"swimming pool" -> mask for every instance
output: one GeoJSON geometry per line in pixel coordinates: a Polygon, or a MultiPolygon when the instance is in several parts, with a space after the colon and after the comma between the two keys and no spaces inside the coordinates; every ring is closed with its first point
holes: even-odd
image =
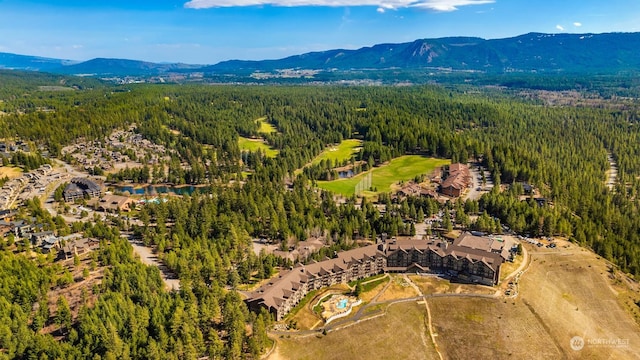
{"type": "Polygon", "coordinates": [[[347,299],[343,299],[339,301],[336,306],[337,309],[342,309],[346,308],[348,301],[347,299]]]}

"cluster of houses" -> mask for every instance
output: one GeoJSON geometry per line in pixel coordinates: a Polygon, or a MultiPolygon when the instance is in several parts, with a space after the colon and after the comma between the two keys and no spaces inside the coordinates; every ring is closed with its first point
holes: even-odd
{"type": "Polygon", "coordinates": [[[21,150],[19,151],[30,152],[31,151],[29,144],[23,141],[19,140],[15,142],[0,142],[0,155],[4,157],[8,158],[12,155],[9,153],[21,150]]]}
{"type": "Polygon", "coordinates": [[[44,225],[35,223],[35,218],[32,218],[30,223],[24,220],[13,220],[17,214],[17,210],[0,210],[0,236],[6,237],[10,232],[18,239],[28,239],[32,249],[38,249],[45,254],[53,252],[59,255],[60,258],[72,258],[74,254],[79,255],[88,251],[97,249],[99,242],[94,239],[88,239],[79,234],[73,234],[68,236],[60,237],[56,236],[53,231],[48,230],[44,230],[44,225]]]}
{"type": "Polygon", "coordinates": [[[400,199],[408,197],[429,197],[434,199],[441,203],[446,203],[447,199],[443,197],[434,190],[432,189],[426,188],[419,184],[412,181],[404,183],[400,190],[395,194],[396,198],[400,199]]]}
{"type": "Polygon", "coordinates": [[[19,177],[11,180],[4,184],[0,190],[0,208],[8,208],[21,194],[25,194],[20,198],[23,200],[30,197],[32,191],[46,187],[51,181],[50,175],[52,172],[52,168],[50,164],[45,164],[38,168],[27,173],[26,173],[19,177]]]}
{"type": "Polygon", "coordinates": [[[68,154],[86,169],[92,169],[95,167],[99,167],[104,170],[111,170],[117,167],[116,165],[128,163],[133,161],[127,154],[129,150],[133,152],[138,160],[148,157],[148,164],[155,164],[159,162],[161,158],[166,157],[166,150],[164,146],[155,144],[148,140],[143,138],[142,135],[133,133],[133,128],[126,131],[116,131],[103,141],[85,142],[67,146],[61,150],[63,154],[68,154]]]}
{"type": "Polygon", "coordinates": [[[434,199],[441,203],[445,203],[449,198],[461,196],[464,191],[472,185],[472,175],[468,166],[460,163],[456,163],[448,166],[448,168],[444,168],[442,174],[431,178],[432,182],[439,184],[437,192],[412,181],[404,183],[395,195],[398,199],[411,196],[416,197],[429,197],[434,199]]]}
{"type": "Polygon", "coordinates": [[[245,300],[250,309],[257,311],[263,307],[273,314],[278,321],[283,319],[290,310],[294,308],[308,292],[338,283],[343,283],[375,275],[384,272],[407,272],[436,273],[461,281],[491,285],[497,284],[500,277],[500,268],[504,261],[511,260],[515,249],[514,242],[496,237],[481,237],[466,233],[451,241],[444,239],[426,237],[420,240],[410,239],[383,239],[378,243],[339,253],[334,258],[305,265],[299,264],[290,270],[281,272],[277,278],[272,279],[253,293],[245,300]]]}

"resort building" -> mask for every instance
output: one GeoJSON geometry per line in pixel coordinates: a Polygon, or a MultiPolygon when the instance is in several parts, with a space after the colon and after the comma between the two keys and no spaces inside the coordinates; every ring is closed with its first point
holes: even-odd
{"type": "Polygon", "coordinates": [[[120,212],[126,212],[131,211],[131,204],[135,202],[133,199],[126,196],[112,195],[106,195],[96,203],[96,208],[102,211],[115,213],[120,212]]]}
{"type": "Polygon", "coordinates": [[[405,239],[401,240],[392,240],[384,244],[384,251],[386,259],[386,272],[429,272],[443,274],[464,281],[489,285],[494,285],[498,283],[500,275],[500,268],[503,262],[512,258],[513,243],[497,238],[479,237],[464,233],[451,243],[445,240],[428,238],[424,240],[405,239]]]}
{"type": "Polygon", "coordinates": [[[336,258],[305,265],[300,264],[290,270],[281,272],[279,276],[257,290],[246,301],[250,309],[257,311],[261,308],[265,308],[274,315],[277,320],[282,320],[287,313],[296,306],[303,297],[310,291],[337,284],[364,278],[378,274],[384,271],[384,256],[376,244],[338,253],[336,258]]]}
{"type": "Polygon", "coordinates": [[[472,180],[470,171],[467,165],[458,163],[449,166],[447,175],[445,179],[442,183],[440,187],[440,192],[445,195],[452,197],[457,197],[461,196],[462,192],[472,184],[472,180]]]}
{"type": "Polygon", "coordinates": [[[85,195],[90,198],[100,196],[102,188],[98,184],[91,180],[86,178],[73,178],[70,182],[65,188],[63,192],[63,197],[66,202],[71,202],[79,199],[83,199],[85,195]]]}
{"type": "Polygon", "coordinates": [[[464,233],[452,242],[443,239],[425,238],[421,240],[409,239],[393,239],[339,253],[335,258],[306,265],[298,265],[290,270],[281,272],[278,277],[273,279],[250,295],[246,302],[251,310],[258,311],[264,307],[275,316],[276,320],[282,320],[289,311],[295,307],[308,292],[335,284],[348,282],[384,272],[419,272],[437,273],[461,281],[491,285],[497,284],[500,276],[500,268],[503,262],[511,259],[515,248],[513,243],[498,237],[480,237],[464,233]]]}

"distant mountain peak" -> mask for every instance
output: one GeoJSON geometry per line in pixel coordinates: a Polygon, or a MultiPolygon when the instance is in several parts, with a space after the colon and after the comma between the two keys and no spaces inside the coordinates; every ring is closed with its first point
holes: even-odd
{"type": "Polygon", "coordinates": [[[487,40],[475,37],[448,37],[432,39],[420,39],[405,43],[384,43],[353,50],[339,49],[311,52],[275,60],[248,61],[244,60],[230,60],[207,66],[198,65],[158,63],[125,59],[98,58],[83,62],[12,54],[0,53],[0,67],[27,70],[34,70],[68,74],[88,74],[122,76],[149,76],[177,72],[187,73],[196,72],[220,74],[249,73],[254,71],[269,72],[285,69],[331,70],[357,70],[395,68],[406,69],[441,68],[455,70],[468,70],[488,72],[587,73],[614,73],[619,71],[640,70],[640,33],[570,34],[549,34],[533,32],[509,38],[487,40]]]}

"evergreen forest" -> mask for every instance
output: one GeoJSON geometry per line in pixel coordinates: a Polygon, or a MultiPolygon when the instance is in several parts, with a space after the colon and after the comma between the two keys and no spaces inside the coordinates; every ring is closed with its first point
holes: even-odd
{"type": "Polygon", "coordinates": [[[594,106],[553,105],[519,95],[523,90],[514,91],[465,86],[337,86],[166,85],[113,85],[95,80],[0,71],[0,139],[18,138],[33,145],[34,151],[4,161],[28,169],[57,160],[72,161],[61,152],[64,146],[83,140],[101,141],[115,130],[135,125],[135,132],[167,149],[166,172],[158,165],[112,174],[110,180],[198,185],[198,192],[143,207],[135,216],[141,222],[135,226],[117,217],[107,221],[96,219],[69,225],[45,212],[36,199],[18,213],[21,218],[35,217],[57,233],[81,232],[100,241],[100,249],[92,255],[94,265],[105,269],[101,282],[88,290],[80,311],[72,312],[63,296],[52,313],[46,305],[48,291],[71,285],[66,270],[44,254],[30,255],[9,237],[0,240],[0,358],[39,359],[196,359],[256,359],[271,346],[266,333],[273,320],[268,313],[250,313],[237,290],[294,265],[292,261],[252,249],[252,239],[266,239],[284,250],[311,237],[325,236],[328,246],[300,262],[319,260],[383,233],[393,236],[415,234],[415,224],[440,211],[456,214],[454,227],[500,233],[507,227],[519,234],[531,236],[563,236],[605,258],[635,278],[640,276],[640,111],[637,101],[606,99],[594,106]],[[432,199],[411,197],[396,202],[390,194],[380,194],[377,199],[350,197],[343,200],[314,186],[316,181],[326,179],[327,170],[345,163],[307,165],[326,148],[347,139],[363,140],[362,146],[347,163],[362,162],[365,170],[406,154],[480,163],[491,173],[496,186],[477,201],[455,201],[442,205],[432,199]],[[143,265],[134,257],[131,245],[119,235],[126,230],[157,250],[159,258],[181,279],[180,291],[165,291],[157,268],[143,265]],[[238,138],[260,138],[279,153],[273,158],[260,151],[242,151],[238,138]],[[609,157],[618,165],[617,183],[612,190],[606,186],[609,157]],[[541,203],[525,196],[523,183],[533,184],[546,201],[541,203]],[[62,82],[73,90],[53,92],[39,87],[62,82]],[[261,121],[270,123],[277,131],[268,133],[260,132],[261,121]],[[57,328],[51,335],[41,332],[48,325],[57,328]]]}

